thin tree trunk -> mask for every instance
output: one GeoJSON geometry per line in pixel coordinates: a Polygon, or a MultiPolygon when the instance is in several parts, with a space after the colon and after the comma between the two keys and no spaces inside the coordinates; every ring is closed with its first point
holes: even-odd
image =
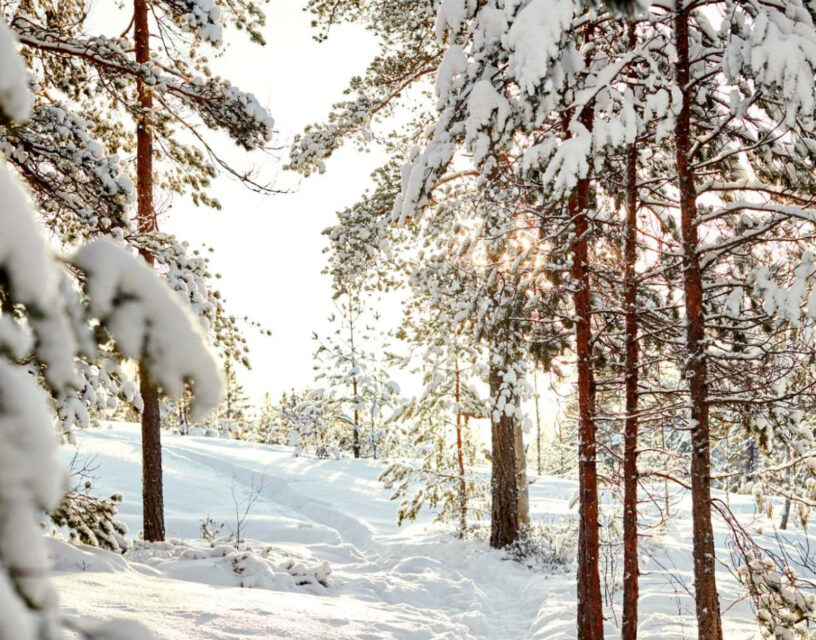
{"type": "Polygon", "coordinates": [[[530,521],[529,487],[528,486],[526,464],[526,453],[524,447],[522,426],[519,420],[514,419],[514,442],[516,461],[516,475],[518,490],[518,507],[519,527],[529,527],[530,521]]]}
{"type": "Polygon", "coordinates": [[[540,397],[538,385],[538,372],[534,370],[534,391],[535,407],[536,429],[536,438],[537,466],[536,471],[539,476],[543,474],[542,465],[542,454],[541,450],[542,440],[541,423],[539,401],[540,403],[540,397]]]}
{"type": "Polygon", "coordinates": [[[757,467],[757,451],[756,440],[752,438],[749,441],[747,449],[747,457],[745,471],[745,480],[748,482],[753,482],[754,480],[757,467]]]}
{"type": "MultiPolygon", "coordinates": [[[[669,482],[668,479],[664,479],[663,483],[664,485],[664,517],[665,521],[669,521],[671,504],[670,506],[669,482]]],[[[665,455],[667,452],[666,447],[665,424],[661,423],[660,434],[661,432],[661,448],[665,455]]]]}
{"type": "MultiPolygon", "coordinates": [[[[144,405],[142,415],[143,499],[143,534],[146,541],[163,541],[165,537],[161,445],[161,428],[158,389],[145,365],[139,364],[141,397],[144,405]]],[[[139,231],[143,233],[155,231],[157,227],[156,217],[153,202],[153,139],[151,117],[153,102],[151,90],[140,78],[136,81],[140,114],[137,122],[137,221],[139,231]]],[[[134,0],[134,29],[136,62],[147,63],[150,59],[148,0],[134,0]]],[[[148,264],[153,264],[154,258],[149,252],[143,250],[142,255],[148,264]]]]}
{"type": "MultiPolygon", "coordinates": [[[[624,491],[623,508],[624,513],[623,530],[623,582],[622,640],[637,640],[639,581],[638,550],[638,471],[637,467],[638,423],[638,405],[639,359],[637,297],[638,286],[636,269],[637,251],[637,211],[638,207],[637,180],[637,150],[634,143],[627,152],[627,177],[625,243],[624,251],[625,267],[624,279],[625,285],[624,299],[626,344],[625,355],[625,408],[626,412],[624,437],[623,484],[624,491]]],[[[633,26],[629,33],[633,36],[633,26]]]]}
{"type": "Polygon", "coordinates": [[[356,372],[357,368],[356,355],[354,327],[354,322],[351,309],[351,299],[349,299],[350,318],[349,323],[350,346],[352,359],[352,367],[354,370],[352,386],[353,388],[353,401],[354,403],[353,416],[354,423],[353,428],[353,455],[355,459],[359,459],[361,455],[360,437],[359,430],[359,414],[358,381],[356,372]]]}
{"type": "Polygon", "coordinates": [[[361,452],[359,433],[359,409],[357,408],[358,398],[358,383],[355,376],[353,383],[353,392],[355,407],[354,405],[353,418],[354,422],[353,429],[353,455],[355,459],[359,459],[361,452]]]}
{"type": "Polygon", "coordinates": [[[715,554],[711,508],[710,465],[710,430],[707,397],[708,390],[704,319],[702,274],[698,251],[698,225],[695,178],[689,155],[691,144],[691,107],[693,99],[690,92],[689,31],[688,9],[679,6],[675,11],[675,45],[677,53],[676,69],[677,83],[682,93],[682,105],[676,121],[675,138],[683,249],[683,264],[687,341],[686,374],[689,386],[691,417],[691,471],[694,575],[698,639],[703,640],[719,640],[723,639],[715,570],[715,554]]]}
{"type": "MultiPolygon", "coordinates": [[[[787,530],[790,515],[791,507],[791,499],[786,497],[785,501],[781,520],[780,525],[780,530],[787,530]]],[[[791,481],[791,470],[787,468],[785,476],[786,480],[786,485],[790,487],[791,481]]]]}
{"type": "Polygon", "coordinates": [[[458,471],[459,475],[458,484],[459,533],[460,537],[464,536],[467,528],[467,486],[465,472],[463,449],[462,426],[461,387],[461,373],[457,364],[455,383],[456,421],[457,453],[458,471]]]}
{"type": "MultiPolygon", "coordinates": [[[[498,416],[491,412],[492,443],[492,474],[491,481],[492,497],[491,534],[490,545],[495,548],[503,548],[517,540],[519,532],[518,497],[515,444],[515,420],[501,411],[498,416]]],[[[504,373],[491,364],[489,375],[489,385],[491,397],[495,400],[500,396],[504,373]]]]}
{"type": "Polygon", "coordinates": [[[780,530],[787,530],[791,508],[791,502],[790,498],[786,498],[785,500],[783,512],[782,517],[780,524],[780,530]]]}

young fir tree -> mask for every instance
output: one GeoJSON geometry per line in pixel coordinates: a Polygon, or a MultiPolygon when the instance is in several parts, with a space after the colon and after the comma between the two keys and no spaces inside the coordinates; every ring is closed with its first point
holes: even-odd
{"type": "MultiPolygon", "coordinates": [[[[269,444],[287,444],[288,440],[280,420],[280,414],[277,407],[271,402],[270,393],[265,393],[262,405],[255,410],[253,418],[249,423],[248,429],[243,432],[243,437],[248,440],[269,444]]],[[[280,403],[285,403],[286,393],[280,403]]]]}
{"type": "Polygon", "coordinates": [[[340,295],[336,302],[337,313],[328,318],[336,327],[323,341],[316,336],[318,347],[315,353],[316,382],[324,384],[323,401],[332,404],[340,422],[345,424],[350,436],[347,440],[354,458],[377,457],[385,437],[385,421],[396,400],[398,389],[385,373],[383,360],[375,354],[384,349],[384,338],[375,325],[378,319],[367,304],[365,294],[358,289],[340,295]]]}
{"type": "Polygon", "coordinates": [[[306,450],[311,450],[318,458],[340,457],[340,448],[347,439],[342,432],[343,427],[339,423],[335,404],[327,399],[322,390],[306,390],[302,392],[293,390],[283,396],[280,404],[276,409],[281,433],[287,433],[287,444],[294,448],[296,457],[306,450]]]}
{"type": "Polygon", "coordinates": [[[243,433],[248,429],[248,414],[250,403],[243,386],[238,382],[237,375],[233,362],[229,358],[224,361],[225,387],[224,401],[221,406],[218,417],[219,421],[219,428],[223,436],[241,438],[243,433]]]}
{"type": "Polygon", "coordinates": [[[480,518],[484,510],[483,499],[486,487],[472,471],[479,458],[476,438],[470,423],[471,419],[483,419],[487,417],[487,405],[467,381],[467,372],[456,362],[452,362],[453,370],[447,370],[442,366],[431,367],[425,377],[425,388],[420,396],[407,402],[393,419],[403,425],[403,445],[380,476],[386,487],[395,491],[391,499],[401,499],[398,511],[398,523],[415,519],[424,506],[434,509],[438,522],[455,523],[457,535],[461,538],[467,531],[469,517],[480,518]]]}
{"type": "Polygon", "coordinates": [[[423,265],[407,261],[402,265],[408,272],[413,296],[404,304],[404,319],[397,336],[409,347],[410,356],[402,359],[402,366],[423,377],[424,388],[421,394],[404,402],[390,421],[401,425],[403,434],[398,440],[404,443],[392,454],[392,460],[381,476],[387,487],[396,488],[393,499],[402,498],[398,513],[398,523],[414,518],[425,504],[435,509],[437,521],[455,522],[457,534],[462,537],[468,529],[468,516],[480,517],[484,509],[483,501],[485,488],[472,471],[480,456],[477,436],[470,424],[471,420],[488,418],[488,406],[473,386],[483,374],[483,354],[465,330],[454,331],[445,319],[449,298],[436,296],[433,282],[446,275],[423,265]]]}

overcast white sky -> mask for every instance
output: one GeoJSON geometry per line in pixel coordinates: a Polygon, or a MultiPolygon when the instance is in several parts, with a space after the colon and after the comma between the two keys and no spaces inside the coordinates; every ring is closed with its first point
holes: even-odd
{"type": "MultiPolygon", "coordinates": [[[[281,161],[260,168],[265,176],[277,175],[276,186],[292,190],[291,194],[268,196],[257,195],[225,176],[218,180],[213,191],[224,207],[220,212],[197,207],[178,197],[160,223],[162,228],[190,241],[192,245],[208,244],[216,250],[212,264],[222,274],[221,289],[233,314],[251,316],[272,331],[272,337],[263,337],[249,330],[252,372],[238,374],[248,393],[259,400],[268,391],[275,400],[284,389],[308,385],[313,377],[311,355],[314,349],[311,332],[324,328],[332,307],[329,277],[320,274],[326,260],[322,250],[326,243],[320,232],[335,221],[335,212],[357,200],[369,183],[369,176],[378,159],[348,147],[329,162],[327,174],[303,179],[282,169],[287,151],[281,152],[281,161]]],[[[239,32],[227,31],[229,45],[215,67],[243,90],[253,92],[274,117],[283,144],[307,124],[322,120],[354,74],[362,72],[375,52],[374,40],[361,28],[348,26],[334,29],[329,40],[319,45],[311,38],[310,15],[303,12],[301,0],[277,0],[267,5],[266,48],[247,44],[239,32]]],[[[236,157],[243,167],[258,162],[259,158],[236,157]]]]}

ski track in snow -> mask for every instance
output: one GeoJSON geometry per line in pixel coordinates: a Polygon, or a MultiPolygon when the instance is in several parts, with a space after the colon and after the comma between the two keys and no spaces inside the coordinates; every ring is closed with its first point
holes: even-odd
{"type": "MultiPolygon", "coordinates": [[[[133,618],[143,621],[165,640],[235,640],[260,638],[394,640],[567,640],[575,637],[574,576],[535,573],[474,540],[459,541],[432,525],[429,514],[402,528],[396,526],[396,505],[377,479],[382,467],[377,461],[295,459],[290,449],[224,440],[163,434],[167,536],[190,541],[200,537],[200,520],[208,515],[228,526],[236,521],[233,490],[240,501],[260,485],[262,489],[245,524],[246,537],[317,562],[328,561],[333,569],[326,593],[239,588],[203,569],[186,574],[188,565],[159,569],[97,550],[57,551],[57,581],[66,615],[133,618]]],[[[641,638],[679,640],[695,636],[693,599],[666,571],[690,580],[690,525],[685,497],[677,504],[681,515],[662,539],[649,544],[641,590],[641,638]]],[[[98,465],[96,493],[124,493],[119,516],[135,536],[140,527],[140,438],[136,425],[115,424],[113,428],[79,433],[79,452],[98,465]]],[[[575,515],[569,507],[576,483],[542,476],[530,487],[533,519],[575,515]]],[[[739,640],[756,632],[750,607],[744,602],[731,606],[739,597],[739,587],[724,570],[719,578],[728,639],[739,640]]],[[[727,558],[723,524],[717,526],[720,559],[727,558]]],[[[607,623],[607,637],[620,635],[612,616],[607,623]]],[[[66,463],[74,454],[73,448],[62,450],[66,463]]]]}

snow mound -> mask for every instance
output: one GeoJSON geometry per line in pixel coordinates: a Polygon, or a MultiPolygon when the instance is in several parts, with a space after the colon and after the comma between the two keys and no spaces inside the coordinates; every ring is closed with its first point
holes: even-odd
{"type": "Polygon", "coordinates": [[[139,540],[127,555],[128,560],[148,565],[165,577],[212,585],[290,591],[304,590],[316,594],[325,593],[330,585],[331,566],[327,561],[320,562],[311,557],[248,540],[240,545],[225,541],[210,543],[204,541],[188,542],[177,540],[170,541],[150,543],[139,540]]]}

